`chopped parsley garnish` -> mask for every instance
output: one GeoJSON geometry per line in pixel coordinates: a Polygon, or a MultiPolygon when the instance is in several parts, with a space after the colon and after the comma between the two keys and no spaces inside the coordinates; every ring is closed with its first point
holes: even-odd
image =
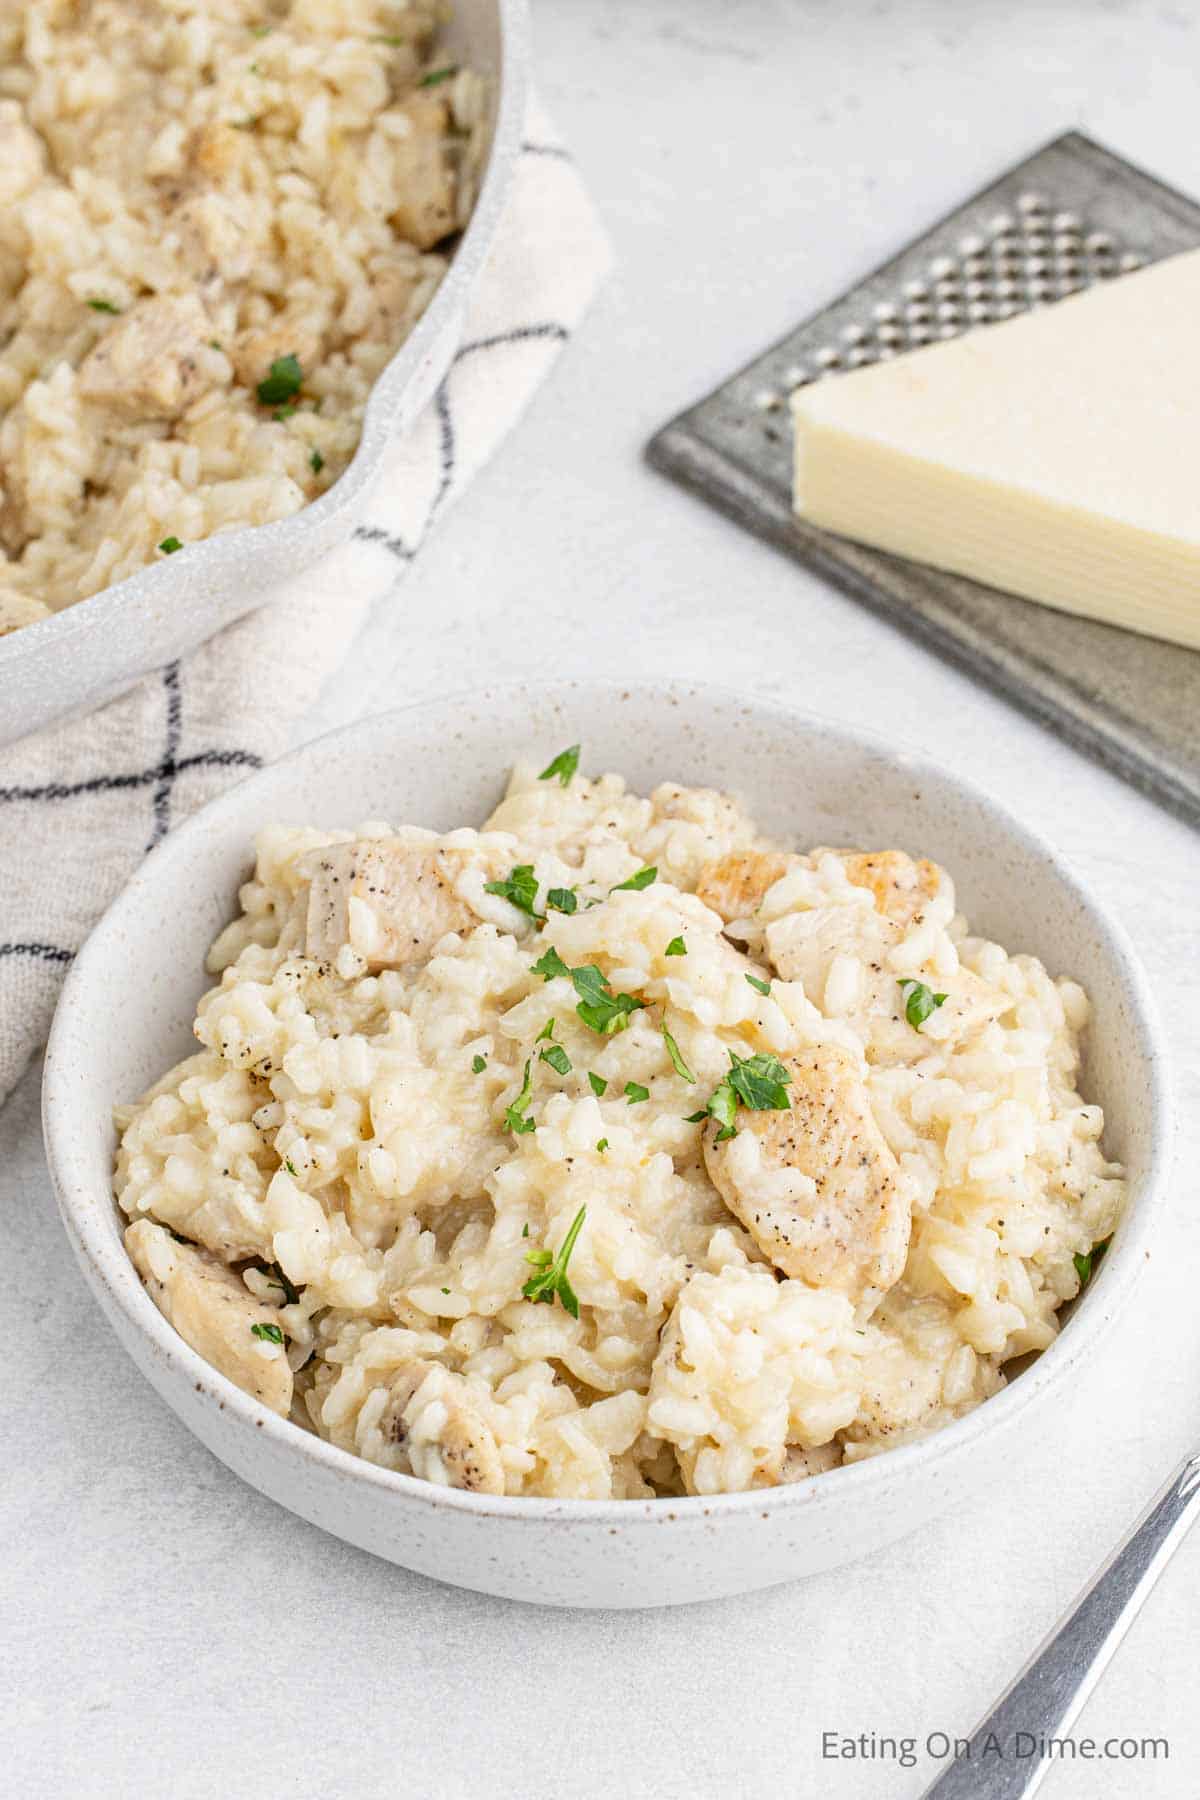
{"type": "Polygon", "coordinates": [[[487,1059],[480,1054],[474,1054],[471,1065],[473,1073],[477,1075],[483,1073],[487,1066],[487,1059]]]}
{"type": "Polygon", "coordinates": [[[454,77],[458,71],[457,65],[450,65],[427,73],[416,85],[421,88],[429,88],[440,84],[454,77]]]}
{"type": "Polygon", "coordinates": [[[1095,1267],[1102,1259],[1111,1241],[1111,1236],[1091,1246],[1091,1250],[1087,1254],[1074,1253],[1073,1261],[1080,1285],[1080,1291],[1086,1287],[1092,1276],[1095,1267]]]}
{"type": "Polygon", "coordinates": [[[948,999],[947,993],[935,993],[926,985],[913,979],[900,981],[899,987],[905,1006],[905,1015],[909,1024],[915,1029],[919,1029],[923,1022],[948,999]]]}
{"type": "Polygon", "coordinates": [[[573,889],[565,888],[551,888],[547,894],[547,909],[557,911],[566,915],[573,915],[578,909],[578,897],[573,889]]]}
{"type": "Polygon", "coordinates": [[[162,553],[169,555],[181,550],[183,546],[181,541],[175,536],[169,536],[158,544],[158,548],[162,553]]]}
{"type": "Polygon", "coordinates": [[[605,1137],[597,1141],[596,1147],[597,1153],[602,1153],[606,1151],[609,1146],[609,1140],[605,1137]]]}
{"type": "Polygon", "coordinates": [[[628,1104],[634,1104],[646,1101],[650,1096],[650,1089],[643,1084],[633,1081],[628,1081],[625,1086],[623,1092],[628,1104]]]}
{"type": "Polygon", "coordinates": [[[289,354],[272,362],[269,372],[257,385],[257,398],[263,405],[280,406],[291,400],[300,390],[303,379],[301,365],[295,354],[289,354]]]}
{"type": "Polygon", "coordinates": [[[567,1278],[567,1266],[586,1216],[586,1205],[579,1209],[555,1258],[549,1250],[526,1251],[526,1261],[539,1271],[526,1282],[522,1289],[523,1296],[533,1301],[552,1305],[556,1295],[567,1312],[577,1320],[579,1316],[579,1302],[567,1278]]]}
{"type": "Polygon", "coordinates": [[[538,780],[545,781],[557,777],[564,788],[568,786],[578,767],[581,746],[576,744],[559,753],[538,776],[538,780]]]}
{"type": "Polygon", "coordinates": [[[696,1078],[683,1059],[675,1040],[664,1022],[661,1029],[664,1041],[673,1066],[682,1079],[690,1083],[694,1083],[696,1078]]]}
{"type": "Polygon", "coordinates": [[[546,983],[559,976],[570,977],[572,972],[555,948],[550,947],[536,963],[531,966],[531,972],[541,975],[546,983]]]}
{"type": "Polygon", "coordinates": [[[440,1291],[444,1295],[449,1295],[451,1291],[449,1287],[443,1286],[440,1291]]]}
{"type": "Polygon", "coordinates": [[[313,473],[318,474],[322,471],[325,465],[325,459],[319,450],[314,448],[310,453],[309,462],[313,473]]]}
{"type": "Polygon", "coordinates": [[[535,1129],[534,1120],[525,1117],[532,1097],[532,1059],[527,1059],[524,1066],[522,1087],[517,1097],[505,1110],[505,1128],[518,1135],[531,1132],[535,1129]]]}
{"type": "Polygon", "coordinates": [[[287,1171],[293,1178],[297,1178],[297,1171],[293,1163],[290,1158],[284,1158],[284,1165],[287,1171]]]}
{"type": "Polygon", "coordinates": [[[550,1065],[560,1075],[565,1076],[571,1073],[572,1065],[566,1052],[561,1045],[551,1044],[541,1051],[541,1059],[550,1065]]]}
{"type": "Polygon", "coordinates": [[[518,865],[513,868],[506,879],[485,884],[485,892],[503,897],[519,910],[534,918],[538,918],[535,905],[538,885],[532,865],[518,865]]]}
{"type": "Polygon", "coordinates": [[[626,880],[612,888],[610,892],[624,891],[628,890],[639,891],[643,890],[655,882],[658,872],[656,867],[644,867],[626,880]]]}
{"type": "Polygon", "coordinates": [[[756,990],[763,995],[769,995],[770,991],[770,982],[762,980],[747,972],[744,979],[756,990]]]}
{"type": "Polygon", "coordinates": [[[268,1263],[266,1267],[266,1272],[269,1278],[278,1284],[285,1297],[285,1304],[294,1305],[299,1302],[300,1296],[298,1289],[292,1284],[278,1263],[268,1263]]]}
{"type": "Polygon", "coordinates": [[[608,1083],[606,1079],[589,1070],[588,1078],[593,1094],[597,1097],[602,1097],[606,1091],[608,1083]]]}
{"type": "Polygon", "coordinates": [[[99,297],[88,298],[87,304],[94,312],[119,316],[121,309],[109,301],[99,297]]]}
{"type": "Polygon", "coordinates": [[[585,1024],[601,1035],[613,1035],[627,1027],[632,1013],[645,1007],[645,1002],[627,993],[614,993],[606,977],[596,965],[586,965],[568,971],[580,1000],[575,1010],[585,1024]]]}
{"type": "Polygon", "coordinates": [[[526,1221],[523,1226],[522,1231],[522,1238],[527,1239],[530,1234],[530,1229],[528,1221],[526,1221]]]}
{"type": "Polygon", "coordinates": [[[258,1339],[268,1341],[277,1345],[282,1345],[284,1341],[283,1334],[279,1326],[273,1323],[254,1323],[250,1328],[252,1336],[258,1339]]]}
{"type": "Polygon", "coordinates": [[[791,1074],[775,1056],[769,1053],[758,1053],[749,1058],[740,1058],[730,1050],[731,1070],[714,1091],[704,1112],[689,1116],[687,1122],[699,1123],[706,1113],[717,1121],[721,1128],[717,1134],[717,1142],[724,1141],[736,1135],[736,1114],[739,1103],[751,1110],[788,1110],[791,1103],[785,1087],[791,1080],[791,1074]]]}
{"type": "Polygon", "coordinates": [[[298,412],[299,408],[296,403],[289,403],[276,408],[273,417],[276,422],[284,422],[298,412]]]}
{"type": "Polygon", "coordinates": [[[554,1036],[555,1020],[552,1016],[545,1024],[535,1039],[535,1043],[539,1043],[543,1041],[552,1041],[554,1036]]]}
{"type": "Polygon", "coordinates": [[[666,947],[664,954],[667,958],[686,955],[686,946],[682,936],[675,936],[666,947]]]}

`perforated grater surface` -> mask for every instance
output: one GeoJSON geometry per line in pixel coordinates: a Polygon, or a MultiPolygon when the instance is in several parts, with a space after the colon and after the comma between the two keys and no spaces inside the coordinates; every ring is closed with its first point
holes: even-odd
{"type": "Polygon", "coordinates": [[[791,511],[791,431],[786,398],[796,388],[1058,299],[1200,243],[1200,207],[1077,133],[1058,139],[996,182],[662,430],[647,447],[650,461],[963,667],[1195,825],[1200,825],[1200,654],[1039,606],[968,580],[840,539],[797,519],[791,511]]]}

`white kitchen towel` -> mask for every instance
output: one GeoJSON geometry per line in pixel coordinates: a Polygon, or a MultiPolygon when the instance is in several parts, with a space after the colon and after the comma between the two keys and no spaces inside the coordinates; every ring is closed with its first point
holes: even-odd
{"type": "Polygon", "coordinates": [[[183,817],[288,746],[326,677],[344,657],[370,605],[398,583],[430,529],[512,426],[581,318],[608,264],[605,238],[569,156],[536,109],[531,114],[510,200],[454,362],[424,415],[391,455],[354,539],[316,564],[274,601],[90,717],[48,729],[0,752],[0,1102],[7,1095],[47,1032],[60,985],[77,948],[143,856],[183,817]]]}

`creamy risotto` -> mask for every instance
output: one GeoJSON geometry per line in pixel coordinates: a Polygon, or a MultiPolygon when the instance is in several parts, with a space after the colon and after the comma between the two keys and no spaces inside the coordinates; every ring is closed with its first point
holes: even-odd
{"type": "Polygon", "coordinates": [[[896,849],[776,848],[728,795],[666,784],[644,799],[613,774],[585,780],[573,748],[543,771],[521,766],[489,821],[445,834],[370,822],[356,832],[267,827],[236,918],[214,943],[194,1031],[202,1047],[121,1115],[116,1181],[130,1255],[155,1302],[188,1343],[253,1397],[353,1454],[435,1483],[492,1494],[620,1498],[736,1491],[807,1479],[935,1431],[998,1391],[1006,1362],[1046,1347],[1121,1210],[1122,1172],[1102,1152],[1102,1113],[1075,1086],[1088,1002],[1080,986],[969,932],[947,871],[896,849]]]}
{"type": "Polygon", "coordinates": [[[435,47],[442,0],[30,0],[0,7],[0,633],[44,617],[201,538],[291,514],[335,481],[355,451],[369,389],[427,305],[445,269],[444,243],[468,219],[485,132],[482,83],[435,47]]]}

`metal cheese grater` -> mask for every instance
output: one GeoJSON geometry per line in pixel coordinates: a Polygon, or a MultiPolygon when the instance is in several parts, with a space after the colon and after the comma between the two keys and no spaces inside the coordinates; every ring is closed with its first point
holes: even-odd
{"type": "Polygon", "coordinates": [[[650,461],[1000,691],[1063,736],[1194,824],[1200,826],[1200,653],[1045,608],[986,586],[835,537],[795,517],[791,509],[791,433],[786,398],[798,387],[1011,316],[1200,244],[1200,207],[1079,134],[1071,132],[1016,167],[657,434],[648,447],[650,461]]]}

